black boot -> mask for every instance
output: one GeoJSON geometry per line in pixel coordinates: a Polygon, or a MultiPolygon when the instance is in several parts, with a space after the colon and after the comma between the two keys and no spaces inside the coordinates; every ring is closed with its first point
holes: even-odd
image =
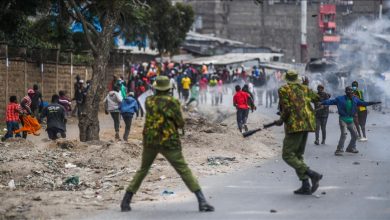
{"type": "Polygon", "coordinates": [[[317,138],[314,143],[315,145],[319,145],[319,140],[317,138]]]}
{"type": "Polygon", "coordinates": [[[302,184],[301,188],[298,189],[294,191],[294,194],[306,195],[310,195],[312,194],[311,189],[311,187],[308,179],[304,179],[306,180],[302,180],[302,184]]]}
{"type": "Polygon", "coordinates": [[[319,181],[322,179],[323,175],[316,172],[312,170],[308,169],[306,172],[306,174],[310,177],[312,185],[311,192],[313,193],[318,189],[319,185],[319,181]]]}
{"type": "Polygon", "coordinates": [[[199,190],[195,192],[195,194],[198,200],[199,206],[199,211],[202,212],[210,212],[214,211],[214,207],[207,203],[207,202],[202,192],[200,191],[202,190],[199,190]]]}
{"type": "Polygon", "coordinates": [[[131,211],[131,209],[130,205],[133,194],[132,192],[126,192],[121,203],[121,210],[122,212],[126,212],[131,211]]]}

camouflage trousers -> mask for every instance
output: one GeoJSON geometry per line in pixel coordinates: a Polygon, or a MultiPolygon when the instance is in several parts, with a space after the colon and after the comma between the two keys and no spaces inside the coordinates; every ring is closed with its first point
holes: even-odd
{"type": "Polygon", "coordinates": [[[283,143],[282,157],[285,162],[290,166],[295,169],[296,173],[300,180],[303,180],[308,178],[307,174],[306,176],[306,171],[308,170],[308,166],[305,164],[303,156],[304,154],[306,143],[308,135],[308,132],[298,132],[294,133],[286,134],[283,143]]]}
{"type": "Polygon", "coordinates": [[[146,176],[150,168],[158,153],[161,153],[174,168],[191,192],[195,192],[201,189],[196,178],[194,177],[185,160],[182,153],[181,149],[168,149],[158,148],[144,147],[142,155],[142,160],[140,169],[136,173],[133,179],[126,190],[127,192],[131,192],[136,193],[138,190],[143,180],[146,176]]]}

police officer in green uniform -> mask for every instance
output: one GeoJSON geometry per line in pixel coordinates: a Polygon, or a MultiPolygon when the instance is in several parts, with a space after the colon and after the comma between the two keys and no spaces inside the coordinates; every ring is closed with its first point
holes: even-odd
{"type": "Polygon", "coordinates": [[[145,103],[146,113],[146,119],[143,132],[143,142],[144,146],[142,156],[141,168],[136,173],[133,179],[127,189],[121,204],[121,211],[131,211],[130,203],[133,196],[138,190],[143,180],[147,174],[152,164],[158,153],[161,153],[175,169],[191,192],[194,192],[198,200],[199,206],[199,211],[204,212],[214,211],[214,207],[208,204],[202,192],[198,182],[192,173],[184,159],[182,152],[180,139],[178,129],[184,129],[184,122],[181,111],[179,101],[168,94],[171,88],[169,78],[165,76],[157,76],[156,82],[153,86],[156,91],[156,94],[147,98],[145,103]]]}
{"type": "Polygon", "coordinates": [[[279,88],[278,92],[280,100],[279,102],[280,110],[280,119],[276,121],[277,125],[282,125],[284,122],[285,136],[283,143],[282,158],[287,164],[294,168],[298,177],[302,182],[302,187],[294,191],[295,194],[309,195],[316,191],[319,186],[319,182],[322,178],[322,175],[310,169],[305,163],[303,157],[308,134],[308,132],[314,132],[316,127],[315,122],[315,114],[310,103],[319,102],[319,96],[306,85],[299,82],[298,75],[295,71],[289,70],[285,77],[287,84],[279,88]],[[311,185],[310,186],[309,177],[311,181],[311,185]]]}

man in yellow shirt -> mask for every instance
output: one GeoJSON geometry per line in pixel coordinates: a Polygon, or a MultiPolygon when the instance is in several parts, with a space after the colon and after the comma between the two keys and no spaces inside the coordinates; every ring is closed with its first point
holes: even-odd
{"type": "Polygon", "coordinates": [[[188,77],[187,73],[184,73],[184,77],[181,82],[182,84],[183,92],[183,96],[186,103],[187,101],[189,96],[189,92],[191,83],[191,79],[188,77]]]}

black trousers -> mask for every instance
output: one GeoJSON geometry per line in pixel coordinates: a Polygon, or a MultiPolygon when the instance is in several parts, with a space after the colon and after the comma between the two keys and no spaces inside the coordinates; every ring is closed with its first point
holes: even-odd
{"type": "Polygon", "coordinates": [[[120,113],[118,112],[110,112],[112,118],[114,122],[114,128],[116,133],[119,132],[120,120],[120,113]]]}
{"type": "Polygon", "coordinates": [[[236,117],[238,128],[240,131],[241,132],[242,132],[242,128],[245,123],[246,125],[247,118],[249,111],[249,109],[237,109],[236,117]]]}
{"type": "Polygon", "coordinates": [[[54,128],[47,128],[46,130],[48,134],[49,138],[49,139],[54,140],[58,139],[58,133],[60,134],[62,138],[66,138],[66,132],[61,129],[53,127],[54,128]]]}
{"type": "Polygon", "coordinates": [[[125,129],[123,137],[123,140],[126,141],[128,140],[128,137],[129,135],[132,122],[133,114],[131,113],[124,113],[123,112],[122,117],[125,123],[125,129]]]}

